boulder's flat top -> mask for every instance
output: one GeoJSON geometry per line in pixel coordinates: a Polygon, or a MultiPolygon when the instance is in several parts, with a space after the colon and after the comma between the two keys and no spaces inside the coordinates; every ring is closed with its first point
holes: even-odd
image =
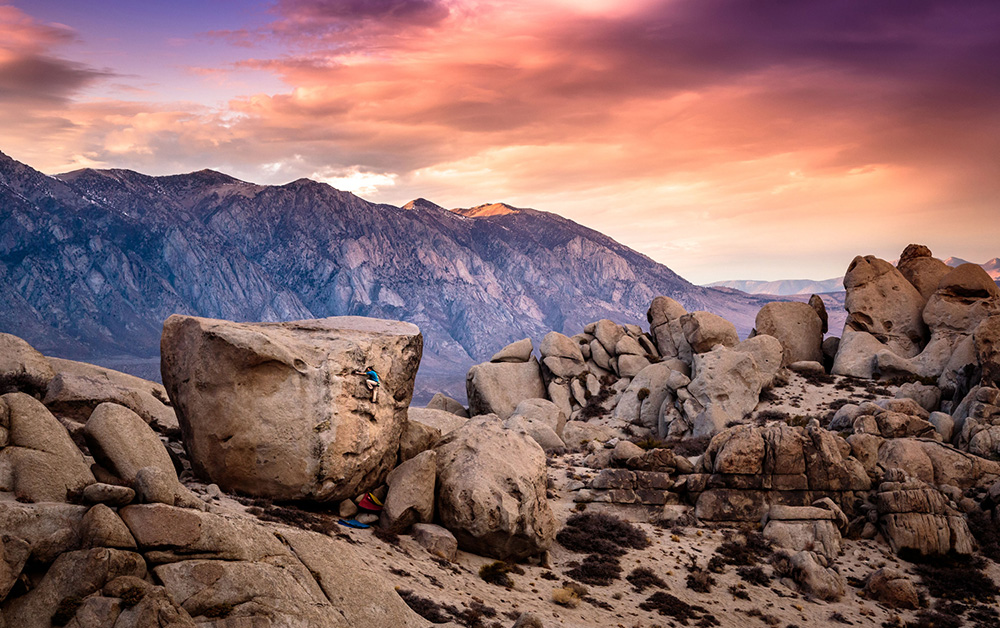
{"type": "Polygon", "coordinates": [[[183,317],[200,321],[205,325],[222,324],[228,326],[245,326],[303,331],[346,331],[406,336],[418,335],[420,331],[415,324],[400,321],[358,316],[331,317],[283,322],[239,322],[190,316],[183,317]]]}

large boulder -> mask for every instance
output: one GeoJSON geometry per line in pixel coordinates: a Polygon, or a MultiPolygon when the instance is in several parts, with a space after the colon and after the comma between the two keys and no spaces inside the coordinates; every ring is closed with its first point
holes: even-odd
{"type": "Polygon", "coordinates": [[[56,358],[49,358],[56,371],[43,402],[55,414],[84,424],[94,409],[102,403],[111,402],[129,408],[155,429],[162,432],[176,432],[178,424],[174,410],[170,406],[166,390],[161,384],[109,369],[89,364],[56,358]]]}
{"type": "Polygon", "coordinates": [[[664,358],[678,358],[688,363],[691,361],[691,348],[684,335],[680,320],[687,312],[683,306],[673,299],[663,296],[654,298],[647,312],[647,319],[650,325],[650,332],[654,339],[660,355],[664,358]]]}
{"type": "Polygon", "coordinates": [[[514,363],[526,362],[530,359],[533,349],[531,338],[525,338],[517,341],[506,346],[492,356],[490,362],[497,363],[516,362],[514,363]]]}
{"type": "Polygon", "coordinates": [[[885,346],[873,335],[865,331],[856,331],[845,328],[843,335],[840,340],[831,372],[837,375],[868,379],[872,378],[874,370],[876,366],[875,361],[876,355],[885,350],[885,346]]]}
{"type": "Polygon", "coordinates": [[[733,347],[739,343],[739,338],[735,326],[727,320],[717,315],[703,311],[697,311],[680,317],[680,323],[684,336],[691,348],[692,353],[696,354],[710,351],[717,345],[722,345],[726,347],[733,347]]]}
{"type": "Polygon", "coordinates": [[[425,408],[445,411],[464,418],[469,418],[468,410],[458,401],[439,392],[435,394],[425,408]]]}
{"type": "Polygon", "coordinates": [[[546,499],[547,476],[545,453],[526,433],[505,428],[497,416],[487,415],[473,418],[442,441],[437,448],[437,503],[440,522],[454,534],[461,549],[506,560],[523,558],[545,552],[551,544],[556,532],[556,521],[546,499]]]}
{"type": "Polygon", "coordinates": [[[762,387],[766,389],[771,387],[775,377],[782,367],[783,357],[783,350],[781,342],[772,336],[761,333],[738,344],[734,350],[751,354],[754,358],[760,373],[762,387]]]}
{"type": "Polygon", "coordinates": [[[571,378],[587,371],[586,363],[578,342],[558,332],[552,331],[544,337],[540,347],[540,352],[542,356],[542,362],[551,374],[557,378],[571,378]]]}
{"type": "Polygon", "coordinates": [[[381,482],[395,462],[422,350],[422,337],[416,326],[408,323],[360,317],[339,317],[282,323],[241,323],[174,315],[165,322],[161,346],[162,378],[176,409],[184,439],[195,470],[225,490],[278,499],[342,500],[381,482]],[[376,402],[365,383],[366,377],[356,373],[369,364],[382,377],[376,402]]]}
{"type": "Polygon", "coordinates": [[[802,361],[813,361],[822,363],[823,322],[815,309],[806,303],[796,302],[773,302],[765,305],[758,313],[755,320],[755,329],[757,334],[771,335],[780,342],[783,350],[781,366],[786,366],[792,363],[802,361]]]}
{"type": "Polygon", "coordinates": [[[6,468],[6,473],[0,474],[0,490],[13,491],[19,499],[35,502],[51,501],[66,502],[68,497],[80,492],[95,479],[82,453],[73,442],[66,429],[37,399],[24,393],[16,392],[0,396],[0,429],[7,437],[7,446],[0,449],[0,468],[6,468]]]}
{"type": "Polygon", "coordinates": [[[428,450],[403,463],[390,472],[386,480],[389,489],[381,515],[382,526],[395,530],[405,530],[415,523],[429,523],[433,519],[436,472],[436,454],[434,450],[428,450]]]}
{"type": "Polygon", "coordinates": [[[687,389],[692,398],[684,402],[684,412],[692,427],[692,434],[697,437],[713,435],[732,422],[739,422],[756,407],[762,387],[762,376],[752,354],[727,348],[722,346],[705,353],[697,353],[694,357],[693,377],[687,389]]]}
{"type": "Polygon", "coordinates": [[[152,429],[132,410],[114,403],[105,403],[98,406],[91,415],[85,426],[84,434],[88,445],[96,461],[119,478],[131,485],[135,482],[137,473],[142,468],[152,466],[161,470],[175,485],[178,481],[177,474],[168,452],[152,429]]]}
{"type": "Polygon", "coordinates": [[[547,398],[546,390],[537,360],[533,359],[523,363],[484,363],[475,365],[467,372],[466,383],[470,415],[495,414],[503,419],[509,418],[519,403],[525,399],[536,398],[547,398]]]}
{"type": "Polygon", "coordinates": [[[903,357],[912,357],[918,354],[927,335],[927,330],[921,316],[924,299],[916,288],[890,263],[872,256],[859,256],[854,258],[844,278],[844,285],[846,290],[845,307],[849,313],[843,331],[861,331],[869,333],[893,352],[903,357]]]}
{"type": "Polygon", "coordinates": [[[900,257],[897,267],[900,272],[918,291],[925,302],[936,290],[942,278],[953,270],[942,261],[933,257],[929,248],[923,245],[911,244],[905,248],[900,257]]]}
{"type": "Polygon", "coordinates": [[[44,396],[50,382],[56,374],[47,359],[24,340],[11,334],[0,333],[0,394],[19,391],[38,397],[44,396]]]}
{"type": "Polygon", "coordinates": [[[938,490],[922,481],[910,478],[900,469],[894,468],[887,471],[875,499],[880,526],[894,552],[917,554],[921,556],[938,556],[951,554],[968,555],[974,551],[975,543],[964,519],[960,514],[949,507],[947,498],[938,490]]]}

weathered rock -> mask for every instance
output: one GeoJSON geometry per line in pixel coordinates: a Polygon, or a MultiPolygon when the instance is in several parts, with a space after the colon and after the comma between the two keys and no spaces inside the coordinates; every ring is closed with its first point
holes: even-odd
{"type": "Polygon", "coordinates": [[[566,423],[563,430],[562,438],[567,447],[572,448],[580,447],[591,441],[596,441],[605,442],[614,437],[614,431],[606,426],[588,422],[571,420],[566,423]]]}
{"type": "Polygon", "coordinates": [[[118,514],[128,527],[139,547],[151,563],[162,563],[199,558],[236,561],[257,561],[266,557],[287,555],[287,550],[267,529],[248,519],[229,519],[218,515],[156,503],[123,507],[118,514]]]}
{"type": "Polygon", "coordinates": [[[551,427],[548,422],[521,415],[514,414],[503,423],[507,429],[522,431],[528,435],[547,452],[565,449],[565,443],[551,427]]]}
{"type": "Polygon", "coordinates": [[[442,410],[456,415],[463,418],[469,418],[468,410],[458,401],[441,393],[436,393],[427,405],[426,409],[442,410]]]}
{"type": "Polygon", "coordinates": [[[788,365],[789,370],[804,375],[821,375],[825,373],[825,368],[820,362],[814,361],[797,361],[788,365]]]}
{"type": "Polygon", "coordinates": [[[342,622],[333,624],[339,628],[374,626],[408,628],[423,628],[428,623],[410,609],[389,584],[384,573],[376,569],[366,555],[350,546],[325,535],[284,527],[279,533],[295,555],[315,577],[326,598],[338,614],[344,618],[342,622]]]}
{"type": "Polygon", "coordinates": [[[457,540],[448,530],[438,525],[426,523],[416,523],[411,530],[411,535],[416,542],[427,550],[430,554],[449,561],[455,561],[458,549],[457,540]]]}
{"type": "Polygon", "coordinates": [[[625,378],[633,378],[644,369],[650,365],[650,361],[643,355],[623,354],[618,357],[617,370],[620,377],[625,378]]]}
{"type": "Polygon", "coordinates": [[[826,334],[829,330],[828,321],[829,317],[826,308],[825,304],[820,295],[812,294],[809,299],[808,304],[816,313],[820,318],[822,324],[821,329],[821,334],[826,334]]]}
{"type": "Polygon", "coordinates": [[[951,443],[956,433],[955,422],[951,415],[941,412],[932,412],[928,420],[934,427],[940,436],[942,441],[946,443],[951,443]]]}
{"type": "Polygon", "coordinates": [[[89,509],[81,521],[81,548],[92,548],[103,547],[121,549],[135,550],[137,546],[135,540],[124,522],[107,506],[103,504],[98,504],[89,509]]]}
{"type": "Polygon", "coordinates": [[[845,328],[839,343],[832,370],[832,374],[860,378],[871,379],[875,366],[875,356],[886,348],[874,335],[864,331],[857,331],[845,328]]]}
{"type": "Polygon", "coordinates": [[[710,436],[714,434],[720,422],[739,421],[756,407],[762,386],[761,374],[752,354],[720,347],[709,352],[697,353],[694,358],[693,378],[687,389],[696,405],[690,411],[685,405],[685,412],[692,424],[697,425],[700,415],[704,415],[711,411],[723,415],[722,419],[714,418],[701,429],[693,429],[693,436],[710,436]]]}
{"type": "Polygon", "coordinates": [[[88,507],[52,502],[28,504],[11,501],[0,501],[0,530],[8,536],[25,540],[30,546],[32,560],[42,563],[50,563],[63,553],[80,548],[79,532],[82,520],[88,507]]]}
{"type": "Polygon", "coordinates": [[[109,402],[127,407],[140,416],[142,420],[158,431],[166,433],[176,433],[179,428],[175,413],[169,402],[165,388],[160,384],[110,369],[85,363],[55,358],[49,359],[56,373],[42,402],[54,413],[84,424],[94,409],[102,403],[109,402]]]}
{"type": "Polygon", "coordinates": [[[924,299],[916,288],[891,264],[873,256],[859,256],[854,258],[844,278],[844,285],[847,292],[845,304],[848,314],[842,341],[846,339],[847,330],[867,332],[895,353],[903,357],[912,357],[918,354],[927,336],[927,329],[921,316],[924,299]]]}
{"type": "Polygon", "coordinates": [[[900,257],[897,267],[902,275],[918,290],[925,302],[936,290],[942,278],[953,270],[942,261],[933,257],[929,248],[922,245],[910,244],[905,248],[900,257]]]}
{"type": "Polygon", "coordinates": [[[173,476],[158,466],[148,466],[140,469],[135,473],[134,487],[138,500],[142,503],[163,503],[171,506],[175,504],[175,496],[178,491],[176,476],[173,476]]]}
{"type": "Polygon", "coordinates": [[[637,422],[646,427],[654,429],[658,427],[662,405],[667,398],[672,396],[672,391],[668,383],[671,374],[675,372],[668,363],[661,362],[647,366],[634,377],[616,406],[613,414],[614,418],[627,423],[637,422]]]}
{"type": "Polygon", "coordinates": [[[802,361],[813,361],[822,363],[823,322],[818,313],[809,304],[798,302],[771,302],[762,307],[755,318],[755,328],[757,333],[775,337],[781,344],[783,352],[781,366],[786,366],[792,363],[802,361]]]}
{"type": "Polygon", "coordinates": [[[415,420],[408,420],[400,437],[400,449],[399,458],[402,463],[433,447],[441,439],[441,433],[439,429],[415,420]]]}
{"type": "Polygon", "coordinates": [[[473,416],[494,413],[502,419],[508,418],[520,402],[526,399],[547,397],[538,362],[532,359],[524,363],[490,363],[474,365],[467,374],[466,385],[469,401],[469,413],[473,416]]]}
{"type": "Polygon", "coordinates": [[[21,499],[36,502],[54,501],[65,502],[69,493],[78,493],[95,480],[83,455],[73,442],[66,429],[38,400],[24,393],[16,392],[0,396],[0,425],[6,426],[8,433],[8,446],[0,450],[0,468],[6,467],[10,476],[4,481],[0,481],[0,489],[12,491],[21,499]]]}
{"type": "Polygon", "coordinates": [[[37,586],[26,594],[5,603],[4,618],[10,626],[21,628],[51,628],[51,616],[62,601],[72,597],[83,598],[99,590],[110,580],[125,575],[141,578],[146,575],[146,566],[141,555],[132,552],[103,548],[68,552],[60,556],[53,564],[37,586]]]}
{"type": "Polygon", "coordinates": [[[876,496],[876,503],[880,527],[895,553],[911,552],[924,556],[945,555],[952,553],[967,555],[973,552],[975,543],[963,517],[949,508],[946,499],[938,490],[919,480],[910,479],[898,468],[886,473],[886,477],[876,496]]]}
{"type": "Polygon", "coordinates": [[[84,433],[92,453],[100,464],[128,483],[134,483],[138,470],[144,467],[155,466],[161,470],[177,484],[176,471],[168,453],[155,433],[136,413],[125,407],[114,403],[103,403],[94,410],[86,424],[84,433]]]}
{"type": "Polygon", "coordinates": [[[0,333],[0,394],[15,392],[22,392],[39,398],[44,396],[50,382],[55,375],[54,371],[49,362],[44,356],[25,341],[18,337],[7,333],[0,333]]]}
{"type": "Polygon", "coordinates": [[[154,571],[168,593],[192,616],[207,615],[214,609],[229,608],[229,616],[262,615],[270,619],[269,623],[291,626],[297,625],[333,628],[347,624],[329,601],[304,565],[290,556],[272,558],[265,562],[190,560],[155,567],[154,571]]]}
{"type": "Polygon", "coordinates": [[[428,427],[438,430],[444,436],[465,423],[467,419],[446,411],[427,408],[415,408],[409,408],[407,415],[408,421],[420,423],[428,427]]]}
{"type": "MultiPolygon", "coordinates": [[[[121,610],[115,623],[115,628],[158,628],[163,625],[172,628],[200,628],[203,624],[196,623],[186,611],[175,602],[163,586],[149,586],[141,600],[132,607],[128,607],[124,604],[119,605],[121,610]]],[[[128,578],[128,584],[124,586],[138,587],[137,579],[128,578]]],[[[123,576],[105,586],[106,591],[115,583],[127,579],[123,576]]],[[[106,623],[97,623],[94,627],[109,625],[106,623]]],[[[124,593],[127,589],[119,587],[119,593],[124,593]]],[[[80,628],[89,628],[89,626],[80,626],[80,628]]],[[[74,628],[71,623],[67,628],[74,628]]],[[[76,617],[81,617],[79,611],[76,617]]],[[[240,621],[239,617],[233,620],[240,621]]],[[[228,619],[222,620],[229,623],[228,619]]]]}
{"type": "Polygon", "coordinates": [[[135,499],[135,492],[131,487],[102,483],[94,483],[86,487],[82,494],[83,502],[89,504],[104,504],[117,507],[129,504],[135,499]]]}
{"type": "Polygon", "coordinates": [[[30,555],[30,546],[28,542],[20,538],[4,534],[0,539],[0,601],[4,600],[10,590],[16,582],[22,570],[30,555]]]}
{"type": "Polygon", "coordinates": [[[739,343],[739,338],[734,325],[730,322],[717,315],[702,311],[697,311],[680,317],[680,323],[686,340],[695,354],[711,351],[717,345],[722,345],[726,347],[733,347],[739,343]]]}
{"type": "Polygon", "coordinates": [[[398,531],[406,529],[415,523],[428,523],[433,519],[437,456],[435,450],[428,450],[403,463],[390,472],[386,480],[389,489],[381,515],[382,526],[398,531]]]}
{"type": "Polygon", "coordinates": [[[939,407],[941,399],[941,390],[937,387],[914,382],[902,384],[894,396],[898,399],[910,399],[914,401],[929,412],[933,412],[939,407]]]}
{"type": "Polygon", "coordinates": [[[920,606],[919,594],[916,587],[910,578],[903,572],[890,568],[883,568],[873,572],[867,577],[864,590],[868,597],[892,608],[915,609],[920,606]]]}
{"type": "Polygon", "coordinates": [[[526,434],[505,429],[497,416],[487,416],[471,418],[468,423],[444,438],[437,448],[437,501],[440,520],[456,537],[460,547],[466,550],[503,559],[521,558],[545,552],[555,536],[556,521],[546,500],[546,468],[544,451],[526,434]]]}
{"type": "Polygon", "coordinates": [[[738,344],[734,349],[752,355],[760,373],[762,389],[769,389],[782,365],[783,351],[781,343],[776,337],[759,333],[757,335],[738,344]]]}
{"type": "Polygon", "coordinates": [[[625,333],[624,329],[612,321],[607,319],[603,319],[596,322],[594,327],[593,334],[609,356],[615,356],[614,350],[618,342],[625,333]]]}
{"type": "MultiPolygon", "coordinates": [[[[172,315],[166,322],[160,350],[164,383],[173,400],[193,466],[202,475],[226,490],[279,499],[341,500],[380,482],[395,462],[422,350],[422,336],[413,324],[360,317],[338,317],[296,322],[247,324],[172,315]],[[376,402],[358,370],[373,365],[381,379],[376,402]]],[[[516,364],[486,365],[501,369],[524,367],[516,364]]]]}
{"type": "Polygon", "coordinates": [[[668,297],[658,296],[653,300],[647,313],[647,319],[650,325],[650,332],[654,338],[660,355],[665,358],[677,357],[689,364],[691,360],[691,348],[684,335],[680,322],[681,317],[687,314],[685,308],[678,302],[668,297]]]}
{"type": "Polygon", "coordinates": [[[994,315],[986,318],[979,323],[974,332],[974,342],[977,360],[981,370],[980,385],[996,387],[1000,385],[1000,315],[994,315]]]}
{"type": "Polygon", "coordinates": [[[525,338],[517,341],[506,346],[492,356],[489,362],[500,363],[513,362],[518,363],[527,362],[531,357],[533,349],[531,338],[525,338]]]}
{"type": "Polygon", "coordinates": [[[554,403],[545,399],[537,399],[527,399],[519,403],[512,416],[520,416],[533,421],[538,421],[548,426],[556,435],[560,434],[567,420],[567,415],[554,403]]]}
{"type": "Polygon", "coordinates": [[[793,519],[789,518],[777,519],[770,516],[763,530],[763,535],[779,546],[794,552],[805,551],[811,551],[822,555],[829,561],[834,561],[841,549],[841,536],[837,527],[834,522],[828,519],[793,519]]]}
{"type": "Polygon", "coordinates": [[[824,600],[831,601],[839,600],[845,593],[845,580],[839,573],[820,564],[815,555],[809,551],[801,551],[792,556],[793,578],[804,591],[824,600]]]}

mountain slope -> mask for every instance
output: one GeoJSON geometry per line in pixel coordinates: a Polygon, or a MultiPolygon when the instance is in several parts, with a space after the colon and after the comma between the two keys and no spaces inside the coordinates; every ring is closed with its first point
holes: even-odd
{"type": "Polygon", "coordinates": [[[711,287],[724,287],[739,290],[751,294],[792,295],[806,295],[843,291],[842,278],[833,278],[826,280],[778,280],[772,281],[750,280],[728,280],[715,282],[707,285],[711,287]]]}
{"type": "Polygon", "coordinates": [[[373,203],[305,178],[282,186],[259,186],[211,171],[156,178],[127,170],[82,170],[51,178],[0,154],[0,330],[23,336],[47,354],[93,360],[129,357],[156,358],[162,321],[173,312],[239,320],[282,320],[339,315],[362,315],[407,320],[421,326],[426,342],[419,399],[438,386],[461,396],[466,367],[487,358],[503,344],[528,336],[538,338],[551,329],[577,334],[587,322],[606,317],[622,322],[644,322],[646,308],[657,294],[672,296],[690,309],[706,309],[731,319],[745,335],[764,300],[736,292],[696,287],[663,266],[597,232],[550,213],[498,204],[451,212],[420,198],[403,208],[373,203]]]}

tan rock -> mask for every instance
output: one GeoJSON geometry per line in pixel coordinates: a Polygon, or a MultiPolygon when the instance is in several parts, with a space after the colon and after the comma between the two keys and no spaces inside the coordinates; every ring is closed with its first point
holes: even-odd
{"type": "Polygon", "coordinates": [[[94,409],[102,403],[110,402],[127,407],[137,414],[155,430],[165,433],[177,433],[179,428],[177,419],[164,387],[160,384],[96,365],[50,357],[49,361],[57,372],[43,401],[55,414],[84,424],[94,409]]]}
{"type": "Polygon", "coordinates": [[[693,353],[704,353],[710,351],[717,345],[722,345],[726,347],[735,347],[740,341],[734,325],[720,316],[705,311],[697,311],[685,315],[680,318],[680,322],[685,338],[690,346],[693,353]]]}
{"type": "Polygon", "coordinates": [[[120,576],[127,575],[141,578],[146,575],[146,566],[141,555],[132,552],[103,548],[68,552],[59,556],[37,586],[26,594],[8,601],[4,608],[4,617],[10,626],[21,628],[50,628],[52,615],[61,602],[70,597],[83,598],[99,590],[109,581],[120,576]]]}
{"type": "Polygon", "coordinates": [[[942,278],[953,270],[942,261],[933,257],[930,249],[923,245],[910,244],[905,248],[900,257],[897,267],[902,275],[918,290],[925,302],[936,290],[942,278]]]}
{"type": "Polygon", "coordinates": [[[475,365],[469,370],[466,379],[470,415],[474,416],[493,413],[503,419],[509,418],[520,402],[526,399],[547,397],[538,362],[533,359],[525,363],[487,363],[475,365]]]}
{"type": "Polygon", "coordinates": [[[48,360],[28,343],[19,337],[5,333],[0,333],[0,394],[15,392],[22,392],[39,398],[44,396],[50,382],[55,374],[48,360]]]}
{"type": "Polygon", "coordinates": [[[919,353],[927,336],[927,329],[921,316],[924,299],[916,288],[891,264],[873,256],[857,256],[852,262],[844,278],[844,285],[847,292],[845,307],[848,313],[843,340],[848,330],[867,332],[895,353],[903,357],[913,357],[919,353]]]}
{"type": "Polygon", "coordinates": [[[857,331],[846,328],[840,340],[831,373],[838,375],[868,379],[872,379],[876,355],[887,348],[876,337],[865,331],[857,331]]]}
{"type": "Polygon", "coordinates": [[[498,363],[513,362],[518,363],[527,362],[531,357],[533,346],[530,338],[526,338],[517,341],[506,346],[492,356],[489,362],[498,363]]]}
{"type": "Polygon", "coordinates": [[[443,410],[464,418],[468,418],[468,410],[459,402],[441,393],[436,393],[426,407],[428,409],[443,410]]]}
{"type": "Polygon", "coordinates": [[[792,363],[802,361],[823,362],[822,350],[823,330],[822,320],[814,308],[803,302],[773,302],[765,305],[758,313],[755,320],[756,333],[772,336],[780,342],[783,350],[781,366],[786,366],[792,363]]]}
{"type": "Polygon", "coordinates": [[[883,568],[873,572],[867,577],[864,590],[868,598],[875,600],[892,608],[915,609],[919,607],[920,601],[918,590],[910,578],[903,572],[890,568],[883,568]]]}
{"type": "Polygon", "coordinates": [[[128,483],[134,483],[138,470],[144,467],[154,466],[160,469],[173,483],[177,483],[177,475],[169,455],[157,435],[136,413],[125,407],[114,403],[103,403],[94,410],[86,424],[84,433],[92,453],[100,464],[128,483]]]}
{"type": "Polygon", "coordinates": [[[63,553],[80,548],[80,524],[89,507],[52,502],[27,504],[13,501],[0,501],[0,530],[8,536],[25,540],[31,548],[31,559],[43,564],[50,563],[63,553]]]}
{"type": "Polygon", "coordinates": [[[405,530],[415,523],[428,523],[432,521],[434,513],[434,503],[437,461],[437,453],[433,450],[428,450],[403,463],[390,472],[386,480],[389,489],[381,515],[382,526],[398,531],[405,530]]]}
{"type": "Polygon", "coordinates": [[[454,561],[458,552],[457,540],[448,530],[438,525],[427,523],[418,523],[413,525],[411,533],[414,540],[431,554],[448,561],[454,561]]]}
{"type": "MultiPolygon", "coordinates": [[[[422,336],[413,324],[360,317],[337,317],[306,321],[246,324],[174,315],[166,321],[161,346],[163,381],[174,403],[194,469],[224,490],[272,498],[338,501],[380,482],[395,462],[422,350],[422,336]],[[366,366],[374,366],[381,380],[375,402],[364,375],[355,374],[366,366]]],[[[495,368],[518,368],[524,365],[496,364],[495,368]]]]}
{"type": "Polygon", "coordinates": [[[776,375],[782,366],[783,352],[781,343],[776,337],[759,333],[753,337],[738,344],[734,349],[752,355],[760,373],[762,389],[770,388],[776,375]]]}
{"type": "Polygon", "coordinates": [[[137,548],[136,542],[125,523],[107,506],[103,504],[98,504],[89,509],[81,521],[81,545],[84,549],[102,547],[132,550],[137,548]]]}
{"type": "Polygon", "coordinates": [[[443,525],[455,535],[460,547],[470,551],[503,559],[521,558],[545,552],[555,537],[556,522],[546,499],[546,465],[544,452],[529,436],[505,428],[497,417],[488,415],[470,419],[468,423],[446,437],[437,447],[437,501],[439,517],[443,525]]]}
{"type": "Polygon", "coordinates": [[[4,534],[0,539],[0,601],[4,600],[10,590],[17,581],[30,555],[30,544],[23,539],[4,534]]]}
{"type": "Polygon", "coordinates": [[[95,479],[82,453],[73,442],[66,429],[38,400],[24,393],[17,392],[0,396],[0,416],[4,417],[9,434],[9,443],[0,453],[0,468],[5,466],[9,469],[11,485],[3,488],[15,492],[18,497],[34,502],[54,501],[66,502],[68,494],[80,492],[95,479]]]}

